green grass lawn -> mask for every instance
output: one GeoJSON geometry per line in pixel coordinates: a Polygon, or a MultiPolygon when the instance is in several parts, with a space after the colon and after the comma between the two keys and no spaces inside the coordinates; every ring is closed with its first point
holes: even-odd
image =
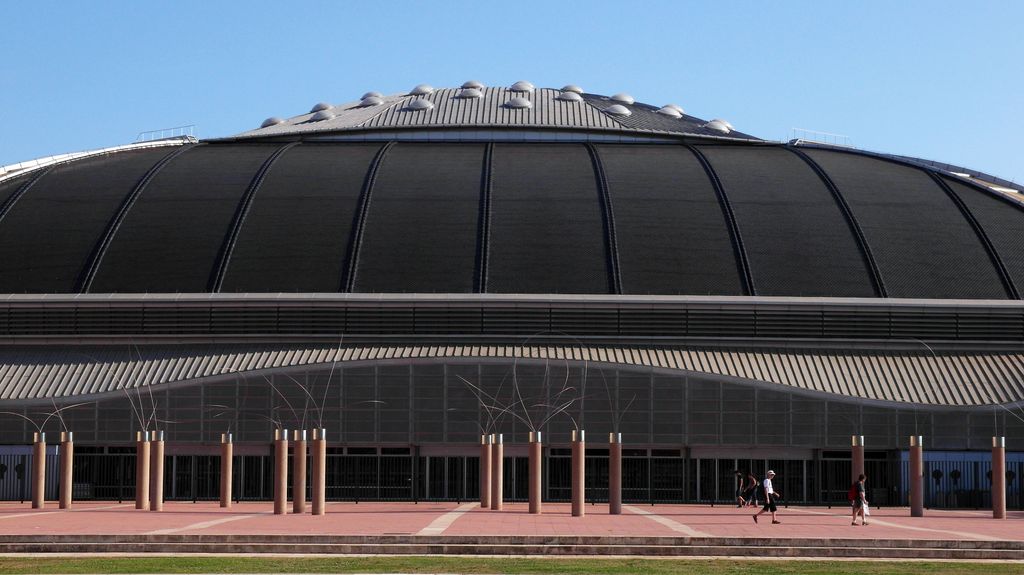
{"type": "Polygon", "coordinates": [[[326,556],[321,558],[241,557],[96,557],[77,558],[0,557],[0,573],[325,573],[420,573],[543,574],[652,574],[685,573],[689,575],[715,574],[826,575],[857,575],[1024,574],[1024,564],[1001,563],[887,562],[756,560],[614,559],[431,557],[402,556],[371,557],[326,556]]]}

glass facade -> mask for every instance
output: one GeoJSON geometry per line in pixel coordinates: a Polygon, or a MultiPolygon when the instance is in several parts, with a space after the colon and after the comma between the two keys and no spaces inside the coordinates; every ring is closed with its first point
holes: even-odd
{"type": "MultiPolygon", "coordinates": [[[[392,361],[385,358],[369,364],[248,374],[190,385],[131,391],[73,405],[47,420],[44,428],[54,443],[63,425],[76,434],[76,485],[80,498],[130,499],[134,483],[134,433],[143,426],[165,430],[167,445],[167,497],[174,499],[215,499],[219,477],[218,445],[222,433],[232,432],[236,443],[236,495],[242,499],[270,498],[271,442],[274,427],[328,429],[328,498],[338,500],[475,499],[478,487],[478,443],[481,432],[503,433],[506,450],[506,492],[508,499],[526,499],[526,440],[531,428],[544,432],[546,498],[553,501],[569,499],[569,434],[575,425],[587,431],[588,498],[597,502],[607,497],[607,433],[618,430],[624,437],[623,487],[626,501],[728,501],[733,497],[733,469],[753,470],[760,478],[769,467],[778,473],[790,501],[844,501],[850,473],[850,436],[865,435],[868,471],[887,491],[877,494],[879,501],[900,502],[905,495],[905,448],[909,435],[924,435],[929,453],[946,453],[932,465],[944,473],[934,488],[936,506],[984,499],[981,463],[994,435],[1024,438],[1024,423],[1001,407],[969,410],[900,407],[786,391],[784,387],[721,381],[715,377],[628,367],[611,368],[564,361],[392,361]],[[972,477],[947,486],[953,466],[972,477]]],[[[26,462],[34,424],[10,413],[0,417],[0,498],[18,499],[24,478],[15,469],[26,462]]],[[[14,411],[40,424],[54,408],[47,404],[16,407],[14,411]]]]}

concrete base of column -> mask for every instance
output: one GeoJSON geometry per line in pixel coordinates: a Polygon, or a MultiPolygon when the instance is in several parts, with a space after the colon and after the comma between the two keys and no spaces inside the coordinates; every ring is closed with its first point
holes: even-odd
{"type": "Polygon", "coordinates": [[[150,465],[151,449],[149,439],[149,432],[137,432],[136,447],[136,489],[135,508],[138,510],[149,510],[150,465]]]}
{"type": "Polygon", "coordinates": [[[541,432],[531,432],[529,439],[528,466],[528,510],[530,514],[542,514],[542,453],[543,453],[541,432]]]}
{"type": "Polygon", "coordinates": [[[163,432],[158,430],[155,441],[151,441],[150,500],[150,511],[162,511],[163,507],[164,463],[164,449],[163,432]]]}
{"type": "Polygon", "coordinates": [[[72,432],[63,432],[61,435],[60,460],[59,509],[70,509],[72,505],[73,491],[73,467],[74,449],[73,436],[72,432]]]}
{"type": "Polygon", "coordinates": [[[222,434],[221,453],[221,463],[220,468],[221,472],[220,483],[220,508],[231,508],[233,481],[233,439],[231,433],[222,434]]]}
{"type": "Polygon", "coordinates": [[[909,458],[910,468],[910,504],[912,517],[923,517],[924,513],[923,488],[924,484],[923,469],[923,438],[920,436],[912,436],[909,458]]]}
{"type": "Polygon", "coordinates": [[[617,433],[611,433],[609,441],[609,514],[614,515],[618,515],[622,513],[622,491],[621,487],[622,459],[622,451],[621,434],[617,433]]]}
{"type": "Polygon", "coordinates": [[[287,514],[287,479],[288,447],[287,430],[279,429],[275,430],[274,451],[274,469],[273,480],[274,514],[287,514]]]}
{"type": "Polygon", "coordinates": [[[32,455],[31,477],[32,481],[32,509],[43,509],[45,505],[46,445],[45,433],[35,433],[34,436],[32,455]]]}
{"type": "Polygon", "coordinates": [[[499,511],[503,509],[503,443],[502,434],[496,434],[492,436],[491,456],[492,455],[491,471],[490,510],[499,511]]]}
{"type": "Polygon", "coordinates": [[[306,509],[306,468],[307,458],[306,441],[307,435],[305,430],[295,430],[293,440],[292,492],[293,508],[293,513],[304,513],[306,509]]]}
{"type": "Polygon", "coordinates": [[[312,481],[313,485],[312,492],[312,514],[318,516],[324,515],[326,511],[326,455],[327,449],[326,430],[322,428],[314,430],[314,436],[312,448],[312,470],[313,476],[312,481]]]}
{"type": "Polygon", "coordinates": [[[485,509],[489,508],[490,502],[491,466],[491,449],[490,436],[486,435],[481,436],[479,463],[479,480],[480,485],[479,490],[481,508],[485,509]]]}
{"type": "Polygon", "coordinates": [[[585,515],[585,436],[583,430],[573,430],[572,434],[571,453],[571,515],[574,517],[581,517],[585,515]]]}

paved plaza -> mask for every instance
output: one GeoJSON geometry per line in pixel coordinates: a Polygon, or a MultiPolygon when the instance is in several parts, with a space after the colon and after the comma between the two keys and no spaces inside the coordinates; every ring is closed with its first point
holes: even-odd
{"type": "Polygon", "coordinates": [[[52,503],[42,510],[31,510],[28,504],[5,502],[0,505],[0,536],[31,535],[324,535],[367,536],[398,535],[409,536],[525,536],[682,537],[816,539],[1024,541],[1024,511],[1009,511],[1007,520],[993,520],[988,510],[926,511],[925,518],[910,518],[908,508],[886,508],[874,510],[868,526],[852,526],[845,508],[798,507],[780,508],[781,525],[772,525],[767,514],[755,525],[748,510],[724,506],[692,505],[625,505],[621,516],[609,516],[606,505],[587,505],[585,518],[571,518],[569,504],[547,503],[543,515],[529,515],[526,503],[508,503],[502,511],[482,510],[477,503],[434,502],[408,503],[328,503],[327,515],[273,515],[271,502],[243,502],[224,510],[215,502],[167,502],[162,512],[136,511],[132,502],[98,502],[76,503],[72,511],[61,511],[52,503]]]}

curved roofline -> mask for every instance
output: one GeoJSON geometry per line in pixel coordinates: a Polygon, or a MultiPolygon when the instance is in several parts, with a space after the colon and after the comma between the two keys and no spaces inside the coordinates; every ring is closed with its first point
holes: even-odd
{"type": "Polygon", "coordinates": [[[179,146],[199,142],[194,136],[181,136],[171,138],[135,143],[84,151],[53,155],[8,165],[0,167],[0,183],[7,180],[51,166],[70,162],[81,159],[125,151],[170,146],[179,146]]]}

